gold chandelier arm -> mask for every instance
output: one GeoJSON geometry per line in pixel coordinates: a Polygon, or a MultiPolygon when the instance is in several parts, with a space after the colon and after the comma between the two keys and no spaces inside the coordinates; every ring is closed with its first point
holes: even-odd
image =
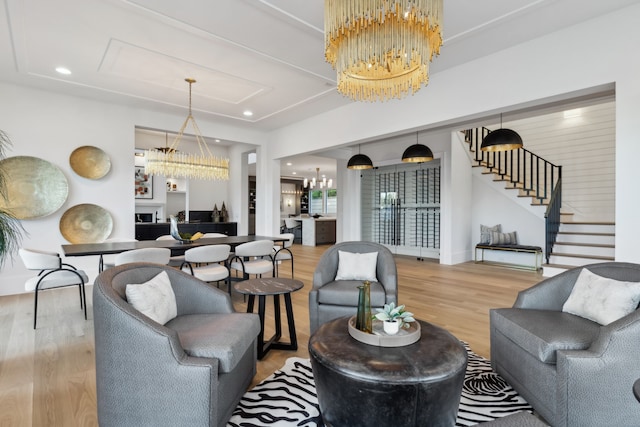
{"type": "Polygon", "coordinates": [[[204,156],[209,155],[207,156],[212,157],[213,155],[200,131],[200,130],[193,116],[189,116],[188,120],[191,119],[192,127],[194,128],[196,137],[201,155],[204,156]],[[204,151],[203,149],[204,146],[204,151]],[[206,149],[206,154],[205,152],[206,149]]]}
{"type": "Polygon", "coordinates": [[[168,150],[146,150],[145,155],[145,172],[151,175],[162,175],[166,177],[229,180],[229,158],[214,157],[206,142],[192,114],[191,101],[191,85],[196,81],[189,78],[185,79],[189,84],[189,113],[168,150]],[[178,151],[178,147],[189,123],[191,123],[194,131],[200,154],[187,153],[178,151]]]}

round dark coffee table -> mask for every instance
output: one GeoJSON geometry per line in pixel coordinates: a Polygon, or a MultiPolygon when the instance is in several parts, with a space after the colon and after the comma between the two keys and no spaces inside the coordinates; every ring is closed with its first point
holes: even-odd
{"type": "Polygon", "coordinates": [[[324,423],[327,427],[350,426],[425,426],[434,427],[455,425],[467,361],[467,353],[460,341],[447,331],[429,323],[421,321],[421,339],[415,343],[407,346],[390,348],[368,345],[353,339],[348,332],[348,316],[323,324],[309,339],[309,350],[320,408],[324,423]]]}
{"type": "Polygon", "coordinates": [[[290,293],[301,289],[304,285],[302,281],[293,279],[275,277],[277,278],[258,278],[242,281],[235,284],[233,289],[242,294],[248,295],[247,312],[252,314],[254,307],[255,297],[258,296],[259,302],[258,312],[261,325],[261,329],[258,339],[258,358],[262,359],[267,353],[271,349],[297,350],[297,339],[290,293]],[[265,329],[264,325],[265,319],[266,297],[272,295],[274,300],[275,328],[275,334],[269,339],[265,341],[264,334],[265,329]],[[289,343],[280,341],[281,335],[281,317],[279,295],[283,295],[284,299],[290,338],[289,343]]]}

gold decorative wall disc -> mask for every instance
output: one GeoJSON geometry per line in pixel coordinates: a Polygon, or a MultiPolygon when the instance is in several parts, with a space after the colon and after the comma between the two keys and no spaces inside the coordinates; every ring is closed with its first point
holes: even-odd
{"type": "Polygon", "coordinates": [[[111,233],[113,226],[113,220],[108,211],[101,207],[93,204],[81,204],[69,208],[61,217],[59,226],[61,234],[69,242],[74,244],[81,243],[99,243],[104,241],[111,233]]]}
{"type": "Polygon", "coordinates": [[[0,198],[0,208],[10,212],[18,219],[32,219],[46,216],[55,212],[62,207],[68,197],[68,182],[64,174],[58,167],[47,161],[39,158],[27,156],[8,157],[0,162],[0,167],[4,171],[7,190],[7,200],[0,198]]]}
{"type": "Polygon", "coordinates": [[[111,161],[108,155],[100,148],[93,146],[82,146],[75,149],[71,154],[69,160],[71,168],[80,176],[90,179],[99,179],[105,176],[109,171],[111,167],[111,161]]]}

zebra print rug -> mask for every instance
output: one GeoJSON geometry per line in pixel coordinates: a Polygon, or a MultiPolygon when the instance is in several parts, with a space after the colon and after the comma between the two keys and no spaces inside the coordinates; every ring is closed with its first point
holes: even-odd
{"type": "MultiPolygon", "coordinates": [[[[228,427],[289,426],[312,427],[322,427],[323,425],[315,392],[315,386],[309,359],[293,357],[287,360],[284,366],[244,395],[229,422],[228,427]]],[[[491,370],[490,361],[474,353],[464,342],[468,355],[468,362],[457,419],[456,426],[469,426],[488,421],[521,411],[532,411],[532,407],[498,375],[491,370]]]]}

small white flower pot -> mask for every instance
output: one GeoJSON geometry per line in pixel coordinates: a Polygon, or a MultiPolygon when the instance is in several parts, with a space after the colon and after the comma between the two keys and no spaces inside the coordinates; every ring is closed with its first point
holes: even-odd
{"type": "Polygon", "coordinates": [[[385,333],[389,335],[394,335],[398,333],[400,328],[401,322],[399,321],[384,321],[383,324],[383,328],[385,333]]]}

